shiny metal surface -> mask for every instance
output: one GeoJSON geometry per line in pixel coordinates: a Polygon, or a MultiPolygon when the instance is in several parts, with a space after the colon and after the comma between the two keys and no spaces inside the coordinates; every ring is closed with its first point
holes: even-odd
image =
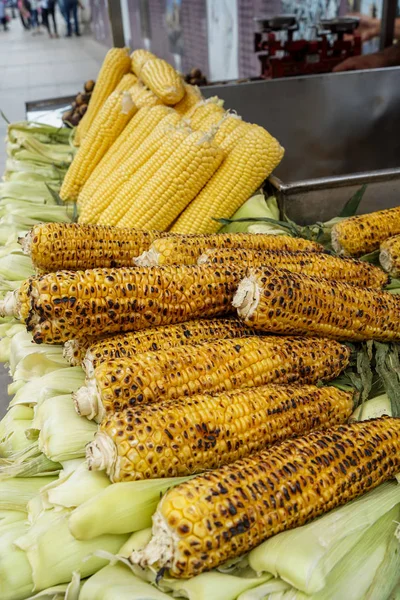
{"type": "Polygon", "coordinates": [[[264,126],[279,139],[286,150],[284,159],[274,174],[280,181],[271,178],[289,216],[302,223],[324,220],[336,215],[355,190],[366,181],[369,186],[359,211],[365,212],[400,204],[400,67],[386,69],[333,74],[207,87],[202,90],[207,97],[217,95],[225,100],[225,106],[236,110],[244,119],[264,126]]]}
{"type": "Polygon", "coordinates": [[[395,28],[395,21],[397,13],[397,0],[383,0],[382,13],[382,20],[380,40],[380,48],[381,50],[393,44],[395,28]]]}

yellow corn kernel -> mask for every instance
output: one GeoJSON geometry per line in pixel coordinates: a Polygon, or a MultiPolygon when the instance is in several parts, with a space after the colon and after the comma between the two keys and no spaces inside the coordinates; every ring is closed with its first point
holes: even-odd
{"type": "Polygon", "coordinates": [[[130,72],[131,63],[128,51],[124,48],[112,48],[107,53],[97,78],[96,85],[92,94],[88,108],[84,116],[77,127],[75,141],[76,145],[80,145],[83,141],[90,128],[108,97],[115,89],[124,75],[130,72]]]}
{"type": "Polygon", "coordinates": [[[185,94],[181,101],[176,104],[174,108],[179,114],[184,115],[190,110],[198,103],[203,100],[202,95],[198,87],[190,84],[184,83],[185,94]]]}
{"type": "Polygon", "coordinates": [[[149,179],[153,175],[152,166],[155,161],[154,156],[164,147],[167,155],[170,146],[165,145],[166,138],[171,137],[171,127],[178,124],[180,120],[179,114],[165,107],[154,107],[154,109],[163,109],[156,115],[150,113],[145,121],[154,123],[154,128],[140,145],[132,153],[128,152],[125,159],[121,156],[112,173],[92,193],[91,199],[82,206],[79,222],[94,223],[109,225],[115,225],[131,204],[132,198],[139,190],[139,186],[149,179]]]}
{"type": "Polygon", "coordinates": [[[280,162],[283,156],[284,151],[277,141],[264,129],[255,125],[251,125],[244,135],[227,155],[221,166],[203,189],[176,221],[171,229],[172,232],[187,233],[214,233],[222,226],[215,219],[230,217],[251,195],[263,182],[280,162]]]}
{"type": "Polygon", "coordinates": [[[251,269],[249,275],[239,285],[233,304],[237,308],[239,316],[248,326],[252,326],[259,330],[290,335],[323,335],[334,339],[362,341],[371,339],[383,341],[400,341],[400,298],[387,292],[373,289],[364,289],[342,282],[330,281],[266,267],[251,269]]]}
{"type": "Polygon", "coordinates": [[[114,92],[107,100],[97,116],[93,124],[82,143],[69,168],[65,177],[59,194],[63,200],[76,200],[83,186],[99,162],[121,133],[126,125],[137,110],[136,106],[132,101],[128,92],[114,92]]]}
{"type": "Polygon", "coordinates": [[[121,92],[125,91],[129,91],[130,88],[137,83],[138,80],[136,76],[132,73],[128,73],[123,76],[121,80],[115,89],[115,91],[121,92]]]}
{"type": "Polygon", "coordinates": [[[132,99],[139,109],[145,106],[155,106],[162,103],[160,99],[149,89],[142,84],[140,80],[129,89],[132,99]]]}
{"type": "Polygon", "coordinates": [[[168,569],[168,575],[180,578],[189,578],[219,566],[227,561],[245,554],[266,539],[281,532],[298,527],[334,508],[347,503],[392,478],[400,469],[400,418],[383,417],[312,432],[292,440],[287,440],[259,453],[198,476],[171,489],[163,496],[153,517],[152,538],[145,549],[132,553],[130,561],[143,567],[153,564],[156,571],[168,569]]]}
{"type": "Polygon", "coordinates": [[[151,60],[157,58],[154,54],[144,49],[139,49],[134,51],[131,55],[131,67],[134,74],[140,77],[140,72],[146,61],[151,60]]]}
{"type": "Polygon", "coordinates": [[[139,77],[143,82],[164,104],[171,105],[177,104],[183,98],[185,91],[183,84],[182,78],[172,66],[164,60],[156,57],[146,61],[141,68],[139,77]]]}
{"type": "Polygon", "coordinates": [[[225,112],[223,108],[223,101],[217,97],[213,97],[200,102],[193,106],[191,110],[185,114],[185,118],[189,119],[192,129],[206,131],[206,128],[203,129],[203,121],[211,116],[214,123],[218,123],[225,116],[225,112]]]}
{"type": "Polygon", "coordinates": [[[118,222],[118,226],[124,226],[148,229],[166,230],[180,213],[200,191],[220,165],[224,156],[223,152],[212,140],[212,136],[199,132],[192,132],[165,162],[155,175],[139,192],[125,216],[118,222]]]}

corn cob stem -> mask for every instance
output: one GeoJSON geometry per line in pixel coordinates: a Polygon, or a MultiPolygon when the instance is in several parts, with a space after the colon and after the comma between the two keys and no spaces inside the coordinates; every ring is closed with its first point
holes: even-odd
{"type": "Polygon", "coordinates": [[[380,288],[388,283],[388,276],[379,268],[369,263],[352,259],[341,258],[327,254],[305,252],[261,251],[239,248],[230,249],[211,249],[202,254],[198,260],[198,264],[211,264],[220,268],[225,265],[243,263],[248,267],[259,267],[268,266],[285,269],[295,273],[351,283],[361,287],[380,288]]]}
{"type": "Polygon", "coordinates": [[[93,441],[87,448],[89,469],[106,471],[112,482],[195,474],[208,469],[217,468],[261,450],[283,439],[304,434],[313,429],[324,429],[347,421],[353,411],[353,394],[344,392],[332,387],[270,385],[242,390],[236,390],[212,396],[205,394],[163,403],[161,405],[138,407],[133,411],[119,412],[107,415],[93,441]]]}
{"type": "Polygon", "coordinates": [[[219,392],[239,388],[256,387],[270,383],[289,383],[296,382],[312,384],[321,379],[328,380],[337,376],[347,366],[349,359],[349,348],[338,343],[324,339],[289,338],[268,336],[263,338],[256,337],[216,340],[212,342],[173,348],[163,351],[142,353],[132,358],[113,359],[102,363],[87,372],[86,385],[76,392],[74,399],[77,412],[81,415],[101,421],[108,412],[120,411],[142,404],[147,404],[191,396],[203,392],[219,392]]]}
{"type": "Polygon", "coordinates": [[[239,317],[248,325],[262,331],[299,335],[322,335],[339,340],[367,340],[371,339],[387,341],[400,339],[400,299],[392,294],[372,289],[361,289],[346,283],[326,280],[269,268],[252,269],[250,276],[246,277],[239,285],[233,304],[237,308],[239,317]]]}
{"type": "Polygon", "coordinates": [[[218,566],[227,560],[244,554],[266,539],[282,531],[298,527],[323,514],[358,497],[394,476],[400,469],[400,419],[386,417],[357,423],[333,427],[327,431],[314,431],[305,436],[277,444],[268,450],[199,476],[174,488],[163,497],[153,518],[152,539],[144,550],[133,552],[130,561],[143,567],[155,564],[162,574],[167,567],[170,575],[180,578],[191,577],[218,566]]]}

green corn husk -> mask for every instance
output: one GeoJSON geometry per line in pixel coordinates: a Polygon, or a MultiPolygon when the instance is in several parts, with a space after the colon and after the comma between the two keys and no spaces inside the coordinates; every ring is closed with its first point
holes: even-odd
{"type": "Polygon", "coordinates": [[[15,546],[15,541],[27,531],[28,527],[27,523],[23,521],[18,521],[7,526],[0,528],[0,598],[3,600],[22,600],[28,596],[32,591],[33,587],[31,568],[26,555],[24,551],[15,546]]]}
{"type": "Polygon", "coordinates": [[[79,417],[76,412],[70,395],[61,395],[46,400],[37,408],[34,421],[33,426],[40,430],[38,442],[39,442],[39,449],[51,460],[55,462],[64,461],[85,456],[85,446],[92,441],[97,429],[97,425],[84,418],[79,417]]]}
{"type": "MultiPolygon", "coordinates": [[[[41,478],[51,474],[56,474],[61,470],[61,465],[51,460],[39,450],[37,441],[31,442],[31,444],[25,449],[6,458],[0,459],[0,481],[12,478],[19,477],[27,478],[36,476],[41,478]]],[[[31,430],[26,430],[27,436],[31,430]]]]}
{"type": "Polygon", "coordinates": [[[37,496],[41,488],[58,479],[54,476],[47,476],[49,477],[37,478],[15,478],[4,481],[0,481],[0,510],[11,510],[26,511],[28,502],[35,496],[37,496]]]}
{"type": "Polygon", "coordinates": [[[21,521],[27,521],[27,515],[25,511],[19,510],[0,510],[0,529],[5,526],[21,521]]]}
{"type": "Polygon", "coordinates": [[[0,258],[0,277],[12,281],[26,279],[34,274],[34,269],[30,257],[15,253],[10,253],[0,258]]]}
{"type": "Polygon", "coordinates": [[[86,461],[78,466],[78,468],[68,473],[61,472],[59,480],[41,491],[43,505],[46,509],[55,508],[65,508],[70,509],[75,508],[90,499],[93,498],[103,490],[111,485],[107,476],[102,472],[89,472],[86,461]]]}
{"type": "Polygon", "coordinates": [[[361,421],[380,417],[385,415],[392,416],[391,403],[386,393],[366,401],[355,409],[353,413],[350,418],[350,421],[361,421]]]}
{"type": "MultiPolygon", "coordinates": [[[[30,202],[35,203],[52,205],[56,204],[54,199],[48,189],[46,184],[41,182],[12,182],[0,182],[0,197],[1,201],[6,200],[20,200],[26,203],[30,202]]],[[[57,192],[59,191],[59,186],[55,184],[51,184],[52,189],[57,192]]]]}
{"type": "MultiPolygon", "coordinates": [[[[266,199],[262,192],[253,196],[240,207],[231,218],[233,220],[251,218],[260,218],[260,217],[273,219],[279,221],[280,216],[276,198],[272,197],[266,199]]],[[[251,227],[255,227],[250,222],[246,221],[234,222],[223,226],[220,232],[249,232],[251,227]]],[[[263,229],[262,233],[273,234],[284,234],[288,232],[274,224],[262,223],[255,226],[263,229]]]]}
{"type": "Polygon", "coordinates": [[[161,495],[165,493],[168,489],[190,479],[190,477],[180,477],[176,478],[155,479],[112,484],[95,496],[82,504],[73,511],[69,519],[70,530],[76,539],[83,540],[88,540],[107,533],[128,533],[147,528],[150,524],[161,495]],[[119,510],[114,510],[117,505],[119,510]]]}
{"type": "MultiPolygon", "coordinates": [[[[7,394],[10,396],[18,392],[26,383],[26,382],[22,380],[18,380],[10,383],[7,388],[7,394]]],[[[9,404],[9,406],[13,406],[12,401],[9,404]]]]}
{"type": "Polygon", "coordinates": [[[0,215],[2,222],[11,225],[23,226],[26,224],[34,224],[34,222],[58,222],[67,223],[71,221],[71,207],[67,205],[58,206],[60,205],[25,203],[18,205],[13,202],[11,203],[2,203],[0,210],[0,215]]]}
{"type": "Polygon", "coordinates": [[[0,457],[7,457],[28,447],[30,443],[24,432],[32,426],[33,412],[32,408],[21,406],[17,406],[9,409],[6,414],[0,422],[0,457]]]}
{"type": "Polygon", "coordinates": [[[15,392],[15,396],[10,403],[10,406],[23,405],[34,406],[39,405],[46,399],[59,395],[67,393],[73,393],[83,385],[85,380],[85,375],[82,367],[68,367],[55,370],[25,383],[20,389],[15,392]]]}
{"type": "Polygon", "coordinates": [[[400,502],[400,486],[393,482],[386,482],[374,490],[340,508],[336,509],[307,525],[274,536],[250,552],[249,563],[252,569],[258,573],[267,572],[283,579],[297,589],[309,594],[318,592],[326,587],[326,576],[344,556],[354,548],[368,529],[380,518],[400,502]]]}
{"type": "Polygon", "coordinates": [[[7,363],[8,363],[10,359],[11,345],[11,338],[7,337],[5,337],[0,340],[0,362],[7,363]]]}
{"type": "Polygon", "coordinates": [[[19,122],[14,122],[9,124],[7,130],[7,135],[9,139],[13,141],[15,136],[19,133],[25,133],[29,134],[42,143],[51,144],[69,144],[70,131],[64,127],[57,128],[53,126],[31,121],[21,121],[19,122]]]}
{"type": "Polygon", "coordinates": [[[30,528],[27,533],[16,541],[16,545],[25,551],[32,569],[33,578],[35,589],[43,589],[70,581],[73,573],[79,570],[81,577],[88,577],[106,565],[106,559],[93,556],[93,552],[100,550],[115,554],[128,537],[124,535],[105,535],[90,541],[77,541],[69,532],[67,523],[68,513],[51,511],[43,512],[30,528]]]}
{"type": "Polygon", "coordinates": [[[63,346],[40,344],[34,344],[32,335],[25,330],[15,335],[12,339],[10,353],[10,371],[15,379],[23,379],[27,380],[33,377],[38,377],[53,370],[70,367],[69,364],[63,356],[63,346]],[[34,359],[25,361],[25,359],[30,357],[34,355],[34,359]]]}

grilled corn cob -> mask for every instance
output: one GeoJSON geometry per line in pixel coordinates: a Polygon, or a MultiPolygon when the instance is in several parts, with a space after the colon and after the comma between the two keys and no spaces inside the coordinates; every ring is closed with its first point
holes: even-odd
{"type": "Polygon", "coordinates": [[[181,76],[177,72],[169,63],[162,59],[155,57],[145,61],[140,68],[139,77],[143,82],[164,104],[171,105],[177,104],[184,96],[185,90],[181,76]]]}
{"type": "Polygon", "coordinates": [[[136,76],[132,73],[128,73],[124,75],[119,83],[116,87],[114,91],[122,92],[125,91],[129,91],[130,88],[137,83],[138,80],[136,76]]]}
{"type": "Polygon", "coordinates": [[[118,137],[137,109],[128,92],[114,92],[107,100],[97,116],[95,121],[83,141],[65,177],[59,194],[63,200],[76,200],[83,186],[98,163],[118,137]]]}
{"type": "Polygon", "coordinates": [[[224,249],[208,249],[198,260],[198,264],[211,264],[220,268],[225,265],[244,263],[249,267],[257,267],[268,266],[286,269],[294,273],[304,274],[331,280],[343,281],[363,287],[380,288],[388,283],[388,276],[379,268],[369,263],[352,259],[339,258],[328,254],[304,252],[293,253],[280,251],[258,251],[240,248],[224,249]]]}
{"type": "Polygon", "coordinates": [[[398,473],[400,466],[400,419],[385,417],[383,418],[333,427],[327,431],[314,431],[302,437],[280,443],[260,453],[199,476],[172,489],[163,497],[153,518],[153,536],[146,549],[131,554],[131,561],[144,567],[152,563],[176,577],[190,577],[220,565],[227,560],[244,554],[266,539],[282,531],[303,525],[310,520],[367,492],[398,473]]]}
{"type": "Polygon", "coordinates": [[[203,99],[200,91],[198,87],[190,84],[184,83],[184,87],[185,93],[183,97],[180,102],[175,105],[174,108],[180,115],[184,115],[194,106],[203,99]]]}
{"type": "Polygon", "coordinates": [[[149,60],[155,59],[156,55],[144,49],[138,49],[133,52],[130,57],[131,61],[131,67],[133,72],[139,77],[141,70],[145,63],[149,60]]]}
{"type": "Polygon", "coordinates": [[[110,175],[97,189],[93,191],[91,199],[83,205],[80,217],[80,222],[95,222],[106,225],[115,225],[128,209],[146,182],[150,180],[170,154],[180,145],[189,132],[188,128],[179,127],[180,116],[171,110],[161,119],[137,150],[132,153],[128,153],[125,160],[122,160],[110,175]]]}
{"type": "MultiPolygon", "coordinates": [[[[152,137],[156,128],[172,110],[167,107],[160,105],[152,107],[142,107],[133,117],[120,135],[96,167],[80,192],[77,203],[81,206],[80,222],[91,222],[102,210],[102,206],[94,199],[104,187],[109,185],[116,171],[121,170],[123,166],[127,168],[130,163],[134,167],[134,160],[139,158],[137,152],[144,144],[149,144],[148,139],[152,137]]],[[[113,199],[116,190],[108,188],[109,195],[108,200],[113,199]]],[[[137,162],[138,169],[141,162],[137,162]]]]}
{"type": "Polygon", "coordinates": [[[208,135],[201,132],[192,132],[169,157],[152,178],[139,190],[128,211],[118,222],[118,226],[123,226],[152,229],[166,230],[181,212],[201,190],[217,170],[224,157],[223,151],[213,142],[212,135],[208,135]]]}
{"type": "Polygon", "coordinates": [[[167,235],[161,240],[153,241],[150,250],[146,252],[135,261],[138,265],[148,266],[173,264],[180,265],[189,265],[196,264],[200,256],[211,248],[221,249],[238,248],[260,250],[277,250],[291,252],[303,251],[308,252],[321,252],[325,249],[317,243],[299,238],[293,238],[289,236],[277,236],[265,234],[230,233],[222,234],[200,235],[167,235]]]}
{"type": "Polygon", "coordinates": [[[116,359],[101,363],[86,379],[86,385],[75,394],[75,402],[78,413],[101,421],[106,413],[124,410],[139,405],[186,397],[203,392],[218,392],[263,385],[270,383],[315,383],[321,379],[328,380],[336,376],[348,365],[349,351],[347,347],[335,342],[324,339],[286,338],[268,336],[237,339],[226,339],[183,347],[176,347],[168,350],[141,354],[133,358],[116,359]]]}
{"type": "Polygon", "coordinates": [[[155,106],[161,104],[161,100],[149,89],[145,86],[139,81],[129,89],[132,99],[139,109],[145,106],[155,106]]]}
{"type": "Polygon", "coordinates": [[[166,350],[175,347],[221,339],[247,337],[255,334],[253,329],[245,327],[238,319],[201,319],[180,324],[151,328],[140,331],[94,339],[90,338],[82,340],[71,340],[65,343],[65,356],[75,364],[82,364],[85,358],[85,370],[90,373],[103,361],[128,357],[133,357],[137,354],[150,351],[166,350]],[[81,358],[80,362],[76,363],[79,354],[81,358]]]}
{"type": "Polygon", "coordinates": [[[33,278],[29,286],[29,316],[26,322],[28,330],[32,332],[36,343],[62,343],[71,338],[88,335],[92,336],[138,330],[154,326],[184,322],[191,319],[229,314],[232,310],[231,304],[238,282],[244,274],[239,268],[232,272],[227,268],[221,272],[208,267],[179,267],[170,266],[159,268],[138,268],[98,269],[83,271],[61,271],[33,278]]]}
{"type": "Polygon", "coordinates": [[[284,151],[276,139],[271,136],[265,129],[256,125],[249,125],[244,134],[228,153],[222,165],[207,184],[189,206],[179,217],[171,229],[172,232],[187,233],[210,233],[217,232],[221,226],[215,219],[229,217],[244,203],[281,161],[284,151]]]}
{"type": "Polygon", "coordinates": [[[114,48],[109,50],[104,60],[97,79],[95,88],[92,94],[88,108],[84,116],[80,122],[76,131],[76,144],[79,145],[83,140],[108,97],[115,89],[125,74],[129,73],[131,65],[128,49],[114,48]]]}
{"type": "Polygon", "coordinates": [[[355,256],[361,256],[375,250],[379,249],[380,243],[392,236],[400,235],[400,207],[393,208],[363,215],[355,216],[335,224],[332,229],[331,235],[333,248],[337,253],[355,256]]]}
{"type": "Polygon", "coordinates": [[[379,260],[382,267],[392,276],[396,278],[400,276],[400,235],[398,236],[391,237],[381,243],[380,247],[380,251],[379,260]]]}
{"type": "Polygon", "coordinates": [[[239,315],[247,325],[252,326],[259,330],[277,333],[307,335],[320,335],[342,340],[367,340],[372,339],[384,341],[400,340],[400,299],[392,294],[372,289],[364,289],[342,282],[330,281],[266,267],[251,270],[250,276],[246,277],[239,285],[233,304],[238,310],[239,315]]]}
{"type": "Polygon", "coordinates": [[[353,411],[353,394],[344,392],[332,387],[271,385],[232,391],[213,396],[205,394],[163,403],[159,405],[138,407],[133,410],[108,414],[94,440],[87,448],[88,467],[94,470],[106,470],[112,482],[189,475],[219,467],[259,451],[286,438],[302,435],[314,429],[324,429],[347,421],[353,411]]]}
{"type": "Polygon", "coordinates": [[[64,270],[82,270],[100,267],[113,267],[132,266],[134,257],[142,253],[161,233],[154,231],[146,232],[129,229],[115,228],[98,225],[86,225],[54,223],[42,223],[34,226],[31,230],[20,242],[25,253],[30,256],[35,267],[45,272],[64,270]]]}

